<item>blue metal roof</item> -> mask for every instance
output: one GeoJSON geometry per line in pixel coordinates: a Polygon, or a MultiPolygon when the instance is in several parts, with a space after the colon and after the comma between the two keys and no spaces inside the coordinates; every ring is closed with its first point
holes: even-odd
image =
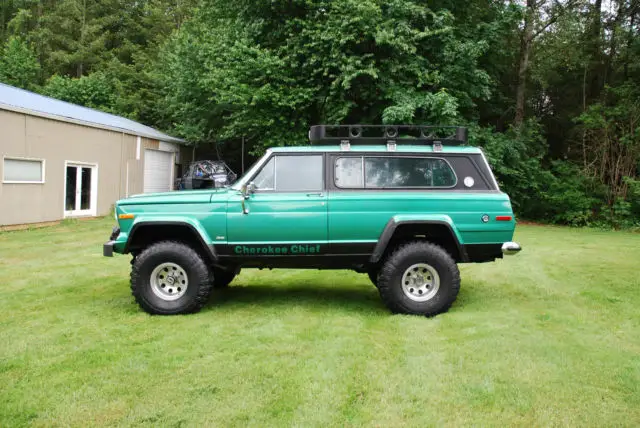
{"type": "Polygon", "coordinates": [[[184,140],[173,137],[129,119],[73,104],[48,97],[1,83],[0,84],[0,109],[2,109],[39,116],[51,119],[120,132],[159,140],[167,142],[184,142],[184,140]]]}

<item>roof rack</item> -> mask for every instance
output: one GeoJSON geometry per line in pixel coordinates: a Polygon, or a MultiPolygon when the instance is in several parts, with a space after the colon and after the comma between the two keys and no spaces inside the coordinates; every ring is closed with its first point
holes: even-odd
{"type": "Polygon", "coordinates": [[[467,143],[467,128],[458,126],[432,126],[410,125],[315,125],[310,128],[309,139],[312,144],[332,144],[339,143],[343,149],[348,150],[351,144],[386,144],[389,150],[395,150],[396,144],[429,145],[433,145],[435,151],[440,151],[443,145],[459,145],[467,143]]]}

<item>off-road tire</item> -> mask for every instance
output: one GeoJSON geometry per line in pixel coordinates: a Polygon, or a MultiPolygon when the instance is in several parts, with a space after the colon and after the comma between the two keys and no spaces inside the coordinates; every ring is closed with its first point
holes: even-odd
{"type": "Polygon", "coordinates": [[[379,269],[375,268],[372,268],[368,270],[367,274],[370,280],[373,284],[374,286],[378,287],[378,281],[379,269]]]}
{"type": "Polygon", "coordinates": [[[442,248],[434,244],[426,242],[411,242],[401,246],[389,255],[383,264],[378,277],[378,289],[381,297],[386,306],[394,313],[433,316],[447,311],[456,299],[460,286],[460,276],[458,267],[453,258],[442,248]],[[403,290],[402,280],[405,273],[412,265],[424,262],[434,268],[439,277],[439,287],[436,294],[427,301],[419,302],[410,299],[403,290]]]}
{"type": "Polygon", "coordinates": [[[223,289],[228,287],[233,280],[240,272],[240,268],[229,270],[225,270],[217,268],[213,268],[213,289],[223,289]]]}
{"type": "Polygon", "coordinates": [[[131,290],[135,300],[142,309],[151,314],[168,315],[193,313],[199,311],[207,301],[212,289],[212,279],[208,269],[200,255],[190,247],[182,243],[171,241],[163,241],[151,245],[136,256],[132,263],[131,280],[131,290]],[[162,263],[174,263],[180,266],[186,273],[188,280],[187,290],[177,300],[169,301],[164,300],[153,293],[151,283],[151,275],[154,269],[162,263]]]}

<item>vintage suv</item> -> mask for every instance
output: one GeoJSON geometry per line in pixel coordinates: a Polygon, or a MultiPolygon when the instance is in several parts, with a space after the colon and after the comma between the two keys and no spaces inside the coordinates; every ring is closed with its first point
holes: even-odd
{"type": "Polygon", "coordinates": [[[227,188],[139,195],[116,202],[115,210],[118,223],[103,250],[105,256],[132,253],[131,289],[136,301],[146,311],[153,314],[178,314],[196,312],[205,304],[213,288],[226,287],[242,268],[288,268],[349,269],[368,274],[391,312],[431,316],[447,311],[455,300],[461,284],[457,263],[488,262],[521,250],[513,240],[515,221],[509,197],[500,190],[482,150],[466,146],[467,129],[459,127],[417,126],[312,126],[309,134],[312,145],[272,148],[235,184],[227,188]]]}

